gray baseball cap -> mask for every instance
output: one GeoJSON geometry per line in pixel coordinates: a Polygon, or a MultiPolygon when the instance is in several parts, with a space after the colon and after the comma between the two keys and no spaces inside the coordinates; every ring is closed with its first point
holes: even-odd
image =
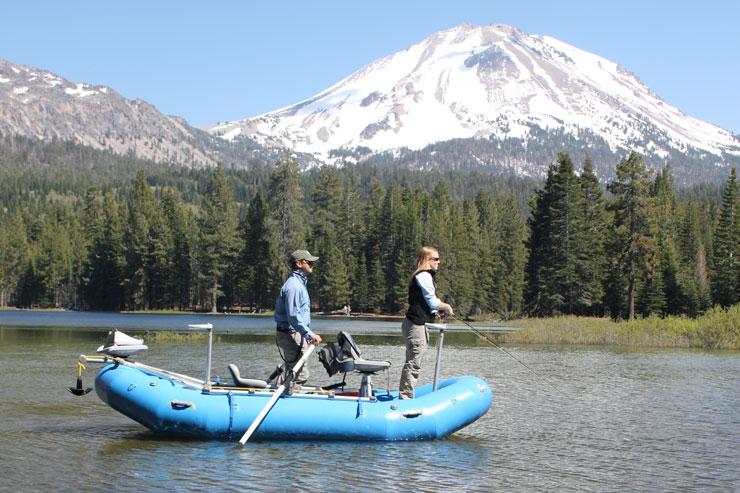
{"type": "Polygon", "coordinates": [[[310,261],[316,261],[320,257],[311,255],[307,250],[295,250],[291,255],[294,262],[305,260],[310,261]]]}

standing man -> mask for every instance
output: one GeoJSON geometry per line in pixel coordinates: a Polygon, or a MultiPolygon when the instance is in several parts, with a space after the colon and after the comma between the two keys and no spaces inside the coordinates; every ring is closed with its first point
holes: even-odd
{"type": "MultiPolygon", "coordinates": [[[[318,334],[314,334],[310,329],[310,298],[306,287],[307,277],[313,270],[313,263],[320,258],[312,255],[306,250],[296,250],[291,255],[291,266],[292,272],[282,287],[276,303],[274,318],[276,325],[276,343],[286,366],[286,372],[278,378],[278,385],[283,383],[288,373],[299,360],[311,343],[320,344],[322,339],[318,334]]],[[[310,375],[305,363],[292,381],[300,387],[305,383],[310,375]]]]}

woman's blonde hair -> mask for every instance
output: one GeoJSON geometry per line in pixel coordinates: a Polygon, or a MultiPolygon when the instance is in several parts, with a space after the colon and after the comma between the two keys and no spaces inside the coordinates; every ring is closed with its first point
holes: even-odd
{"type": "Polygon", "coordinates": [[[426,271],[432,269],[432,267],[429,261],[431,257],[440,255],[437,249],[433,247],[427,246],[423,246],[420,251],[417,258],[417,264],[416,268],[411,276],[409,280],[409,284],[411,284],[416,276],[419,272],[426,271]]]}

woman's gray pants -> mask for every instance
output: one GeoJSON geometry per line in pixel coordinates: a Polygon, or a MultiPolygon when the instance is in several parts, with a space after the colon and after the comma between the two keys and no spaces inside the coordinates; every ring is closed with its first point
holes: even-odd
{"type": "Polygon", "coordinates": [[[428,331],[425,325],[414,325],[408,318],[404,318],[401,328],[404,339],[406,342],[406,360],[402,370],[399,386],[399,399],[409,399],[414,398],[414,388],[420,374],[423,354],[427,347],[429,342],[429,336],[428,331]]]}

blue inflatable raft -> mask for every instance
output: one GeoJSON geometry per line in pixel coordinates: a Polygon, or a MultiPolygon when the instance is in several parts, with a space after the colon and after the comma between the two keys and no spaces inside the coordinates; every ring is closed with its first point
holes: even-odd
{"type": "MultiPolygon", "coordinates": [[[[415,399],[399,400],[397,393],[374,389],[372,397],[362,397],[329,391],[300,391],[280,397],[254,433],[254,439],[363,440],[410,440],[442,438],[475,421],[490,408],[492,400],[490,387],[480,378],[468,376],[439,381],[436,392],[430,384],[417,388],[415,399]]],[[[143,365],[117,361],[103,367],[95,381],[95,389],[99,397],[114,409],[156,432],[187,437],[238,439],[251,424],[273,395],[274,389],[248,389],[232,387],[212,387],[209,392],[204,390],[202,382],[143,365]]]]}
{"type": "Polygon", "coordinates": [[[304,387],[288,392],[259,380],[241,380],[236,367],[229,366],[235,382],[221,385],[209,381],[208,374],[205,381],[111,355],[80,357],[84,361],[97,361],[105,364],[95,379],[95,389],[100,399],[117,411],[158,433],[177,436],[213,439],[238,439],[254,423],[258,423],[252,435],[256,440],[413,440],[442,438],[472,423],[486,413],[492,404],[491,388],[482,379],[471,376],[452,378],[415,388],[415,399],[399,400],[397,391],[372,388],[370,375],[389,368],[390,363],[360,359],[358,349],[349,359],[336,342],[323,349],[320,359],[330,374],[336,371],[355,371],[364,375],[359,389],[304,387]],[[337,357],[327,359],[326,355],[335,353],[337,357]],[[266,406],[270,411],[261,418],[266,406]]]}

